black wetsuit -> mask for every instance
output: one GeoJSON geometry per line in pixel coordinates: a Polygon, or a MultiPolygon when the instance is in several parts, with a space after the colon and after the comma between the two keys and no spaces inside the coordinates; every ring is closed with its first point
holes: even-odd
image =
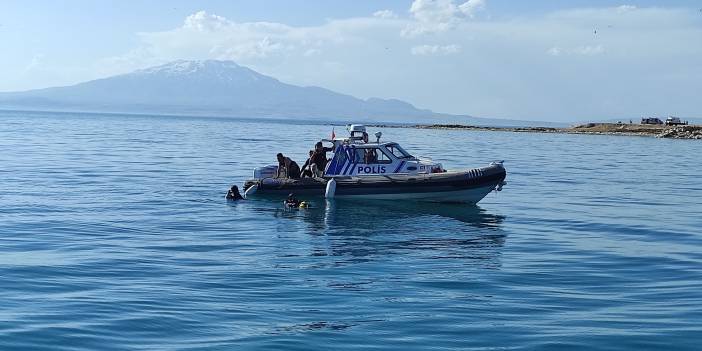
{"type": "Polygon", "coordinates": [[[316,164],[318,170],[323,171],[325,170],[326,162],[327,164],[326,152],[331,151],[333,151],[333,148],[323,147],[321,152],[318,152],[316,149],[313,154],[310,158],[309,160],[311,164],[316,164]]]}
{"type": "Polygon", "coordinates": [[[312,177],[311,167],[312,161],[311,163],[312,158],[310,156],[303,165],[302,168],[302,174],[303,178],[305,176],[312,177]]]}
{"type": "Polygon", "coordinates": [[[287,170],[287,177],[291,179],[299,179],[301,176],[301,171],[299,166],[296,162],[291,160],[290,165],[287,170]]]}
{"type": "Polygon", "coordinates": [[[230,190],[229,190],[226,196],[226,199],[229,200],[240,200],[244,199],[239,192],[233,192],[230,190]]]}
{"type": "Polygon", "coordinates": [[[287,207],[296,208],[300,206],[301,201],[296,199],[288,199],[284,202],[287,207]]]}

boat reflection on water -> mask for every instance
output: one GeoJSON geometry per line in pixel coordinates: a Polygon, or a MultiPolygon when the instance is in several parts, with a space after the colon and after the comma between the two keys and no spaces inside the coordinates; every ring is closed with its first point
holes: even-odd
{"type": "Polygon", "coordinates": [[[419,223],[433,219],[452,220],[462,222],[476,228],[498,228],[505,216],[495,215],[490,213],[476,205],[433,203],[425,203],[410,201],[404,202],[347,200],[345,201],[326,201],[324,205],[325,211],[325,220],[328,225],[349,225],[355,227],[368,225],[372,227],[379,226],[401,226],[405,223],[419,223]]]}
{"type": "Polygon", "coordinates": [[[506,235],[501,226],[505,216],[493,214],[478,206],[472,205],[437,204],[411,202],[403,203],[381,201],[347,200],[343,201],[316,201],[311,208],[300,210],[276,210],[274,216],[287,219],[304,221],[308,227],[307,234],[324,238],[314,245],[313,256],[338,256],[348,261],[373,260],[376,256],[398,254],[409,252],[429,258],[462,258],[480,261],[485,265],[495,267],[499,266],[499,252],[505,241],[506,235]]]}

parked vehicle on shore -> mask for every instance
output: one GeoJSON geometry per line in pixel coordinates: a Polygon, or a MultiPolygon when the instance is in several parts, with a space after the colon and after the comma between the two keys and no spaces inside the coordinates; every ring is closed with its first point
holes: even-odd
{"type": "Polygon", "coordinates": [[[662,120],[656,117],[648,117],[646,118],[642,118],[641,120],[641,124],[644,125],[662,125],[664,124],[662,120]]]}
{"type": "Polygon", "coordinates": [[[670,116],[666,119],[665,124],[665,125],[669,126],[680,125],[686,125],[689,123],[686,121],[682,121],[680,118],[672,116],[670,116]]]}

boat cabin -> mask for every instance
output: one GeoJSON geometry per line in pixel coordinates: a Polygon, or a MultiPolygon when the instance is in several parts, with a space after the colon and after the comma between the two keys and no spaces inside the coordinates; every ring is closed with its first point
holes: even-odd
{"type": "MultiPolygon", "coordinates": [[[[381,142],[382,132],[375,132],[375,141],[370,141],[365,126],[356,124],[347,126],[349,137],[336,137],[332,139],[321,139],[322,142],[334,144],[334,153],[332,157],[327,163],[324,174],[324,178],[337,177],[360,176],[379,176],[397,174],[419,174],[440,173],[445,171],[440,163],[434,163],[431,159],[415,157],[402,148],[397,142],[381,142]]],[[[274,164],[266,166],[254,168],[254,179],[272,178],[277,174],[278,164],[274,164]]]]}
{"type": "Polygon", "coordinates": [[[322,140],[334,143],[334,154],[332,158],[327,164],[324,175],[329,177],[348,176],[358,176],[400,174],[421,174],[443,172],[442,164],[434,163],[428,159],[421,159],[413,156],[401,147],[397,142],[380,142],[382,132],[375,133],[376,141],[369,141],[365,126],[361,125],[349,125],[350,138],[336,138],[332,140],[322,140]]]}

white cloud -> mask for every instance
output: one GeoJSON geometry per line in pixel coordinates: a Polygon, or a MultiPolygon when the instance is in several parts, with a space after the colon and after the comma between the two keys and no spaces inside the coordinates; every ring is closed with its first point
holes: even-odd
{"type": "Polygon", "coordinates": [[[29,71],[33,70],[38,67],[42,64],[44,58],[44,54],[37,54],[32,57],[32,58],[29,63],[25,66],[24,71],[29,71]]]}
{"type": "Polygon", "coordinates": [[[307,57],[312,56],[319,54],[320,54],[321,51],[317,49],[309,49],[305,51],[303,55],[307,57]]]}
{"type": "Polygon", "coordinates": [[[422,56],[435,55],[448,55],[458,53],[460,50],[460,46],[455,44],[442,46],[438,45],[425,45],[415,46],[411,48],[412,55],[422,56]]]}
{"type": "Polygon", "coordinates": [[[366,17],[330,20],[318,25],[301,26],[264,22],[240,22],[202,11],[188,16],[181,25],[169,30],[139,34],[140,44],[125,54],[88,65],[70,78],[104,76],[180,59],[229,59],[293,84],[321,86],[360,97],[395,97],[438,111],[500,117],[563,119],[645,112],[656,113],[674,105],[680,115],[699,114],[695,92],[702,91],[702,45],[693,45],[702,35],[698,11],[670,8],[640,8],[621,10],[617,7],[569,9],[506,19],[481,19],[479,11],[486,6],[483,1],[416,0],[410,9],[410,15],[388,20],[389,12],[366,17]],[[587,107],[573,111],[575,105],[587,107]]]}
{"type": "Polygon", "coordinates": [[[204,11],[200,11],[186,17],[184,23],[183,28],[193,29],[201,32],[214,31],[225,27],[231,24],[226,18],[217,15],[209,14],[204,11]]]}
{"type": "Polygon", "coordinates": [[[582,45],[584,46],[579,46],[574,49],[573,53],[581,55],[590,56],[598,55],[604,53],[604,49],[602,45],[582,45]]]}
{"type": "Polygon", "coordinates": [[[460,11],[465,15],[471,18],[473,18],[478,11],[485,9],[486,5],[485,0],[469,0],[459,6],[460,11]]]}
{"type": "MultiPolygon", "coordinates": [[[[660,27],[662,25],[674,24],[667,21],[672,19],[689,21],[694,19],[691,15],[695,13],[690,10],[678,8],[653,7],[641,8],[631,5],[624,5],[616,7],[601,7],[579,8],[565,9],[552,12],[546,15],[544,19],[549,20],[563,21],[565,20],[572,21],[571,25],[604,26],[611,25],[620,27],[625,26],[637,26],[643,28],[650,28],[654,23],[660,27]]],[[[681,23],[675,23],[676,27],[681,23]]]]}
{"type": "Polygon", "coordinates": [[[220,59],[231,59],[235,60],[242,59],[251,59],[266,58],[270,56],[275,55],[292,48],[287,46],[283,43],[275,41],[266,36],[258,40],[247,41],[243,43],[232,45],[228,47],[214,46],[209,52],[220,59]]]}
{"type": "Polygon", "coordinates": [[[454,18],[460,11],[452,0],[415,0],[411,5],[410,10],[409,10],[415,19],[421,22],[432,23],[446,23],[454,19],[454,18]]]}
{"type": "Polygon", "coordinates": [[[469,0],[462,4],[458,5],[452,0],[414,0],[409,11],[416,21],[410,24],[404,28],[401,34],[406,37],[411,37],[428,33],[438,33],[454,28],[462,21],[467,18],[473,18],[477,12],[485,8],[485,0],[469,0]]]}
{"type": "Polygon", "coordinates": [[[549,54],[553,56],[559,56],[561,55],[563,51],[561,48],[557,47],[552,47],[546,52],[549,54]]]}
{"type": "Polygon", "coordinates": [[[299,49],[312,53],[315,49],[316,41],[329,35],[307,28],[293,27],[278,23],[260,22],[237,23],[224,17],[200,11],[187,17],[181,27],[169,31],[146,33],[140,33],[147,49],[156,55],[191,58],[204,58],[227,59],[242,61],[280,56],[299,49]]]}
{"type": "Polygon", "coordinates": [[[623,13],[635,10],[637,9],[637,7],[632,5],[622,5],[616,8],[619,13],[623,13]]]}
{"type": "Polygon", "coordinates": [[[387,19],[394,19],[398,18],[398,15],[392,11],[387,9],[385,10],[380,10],[373,13],[373,16],[378,18],[387,19]]]}
{"type": "Polygon", "coordinates": [[[548,54],[553,56],[570,55],[595,56],[603,53],[606,51],[602,45],[582,45],[572,48],[566,49],[559,47],[553,47],[546,51],[548,54]]]}

